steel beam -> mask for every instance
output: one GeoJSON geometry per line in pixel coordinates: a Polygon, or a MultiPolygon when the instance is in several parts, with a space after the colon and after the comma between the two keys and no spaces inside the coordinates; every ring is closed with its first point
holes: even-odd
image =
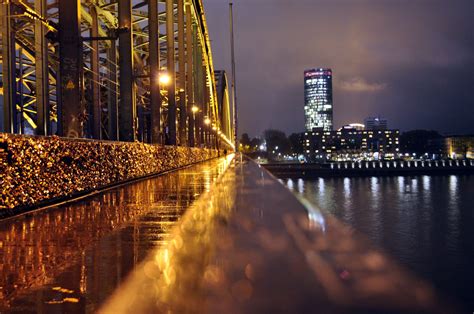
{"type": "Polygon", "coordinates": [[[195,105],[198,110],[195,121],[196,137],[196,141],[199,147],[204,144],[203,131],[202,127],[203,123],[203,111],[202,82],[202,53],[201,48],[198,43],[198,25],[193,25],[194,33],[194,39],[193,37],[194,45],[194,77],[195,105]]]}
{"type": "Polygon", "coordinates": [[[162,100],[161,98],[159,80],[160,62],[159,39],[158,3],[158,0],[149,0],[148,15],[148,19],[149,23],[148,27],[149,35],[149,49],[150,83],[150,104],[151,126],[151,143],[161,143],[162,134],[161,133],[162,128],[161,125],[161,104],[162,100]]]}
{"type": "MultiPolygon", "coordinates": [[[[202,82],[203,102],[203,108],[204,116],[208,118],[206,119],[211,119],[211,115],[209,103],[209,90],[207,84],[206,64],[202,64],[202,82]]],[[[210,130],[211,125],[203,124],[204,132],[204,138],[205,146],[207,147],[211,147],[210,130]]]]}
{"type": "MultiPolygon", "coordinates": [[[[48,43],[46,37],[47,30],[42,21],[36,18],[34,22],[35,46],[35,71],[36,79],[35,84],[37,116],[37,127],[36,134],[41,135],[50,135],[50,115],[49,92],[49,82],[48,59],[48,43]]],[[[45,17],[47,12],[47,0],[35,0],[34,4],[35,6],[35,10],[40,16],[45,17]]]]}
{"type": "Polygon", "coordinates": [[[11,25],[11,6],[9,1],[3,1],[1,5],[1,13],[2,25],[1,29],[2,41],[2,69],[3,91],[3,131],[9,133],[15,133],[16,119],[16,91],[15,72],[16,68],[15,61],[15,40],[11,25]]]}
{"type": "Polygon", "coordinates": [[[184,0],[178,0],[177,16],[178,20],[178,54],[179,76],[179,106],[180,110],[179,119],[179,137],[181,147],[186,145],[187,132],[186,131],[187,126],[186,93],[186,76],[185,53],[185,29],[184,4],[184,0]]]}
{"type": "Polygon", "coordinates": [[[118,0],[118,17],[119,27],[121,30],[119,36],[119,68],[120,74],[119,83],[120,93],[119,116],[119,126],[120,140],[125,141],[135,141],[136,137],[136,102],[133,72],[133,59],[132,12],[131,0],[118,0]]]}
{"type": "Polygon", "coordinates": [[[186,7],[186,57],[187,75],[186,92],[188,97],[187,100],[188,127],[188,145],[192,147],[195,146],[195,116],[192,111],[192,107],[194,106],[194,90],[193,77],[194,73],[193,64],[193,51],[194,47],[193,42],[193,32],[192,13],[192,9],[191,5],[187,4],[186,7]]]}
{"type": "Polygon", "coordinates": [[[16,133],[23,134],[24,134],[24,119],[23,115],[24,111],[24,95],[23,90],[24,78],[23,57],[23,48],[20,46],[18,50],[19,65],[18,70],[19,74],[18,91],[18,106],[20,107],[20,111],[18,116],[20,121],[19,122],[19,128],[16,133]]]}
{"type": "Polygon", "coordinates": [[[59,11],[59,25],[60,29],[59,36],[60,71],[59,92],[60,99],[59,104],[61,115],[61,125],[57,132],[62,136],[69,137],[83,137],[83,126],[85,115],[85,109],[82,97],[83,89],[83,53],[80,24],[80,0],[62,0],[58,1],[59,11]]]}
{"type": "MultiPolygon", "coordinates": [[[[92,82],[91,80],[92,94],[92,135],[94,139],[102,139],[101,106],[100,92],[99,57],[100,56],[99,49],[99,40],[94,40],[91,44],[92,51],[90,56],[91,58],[92,82]]],[[[99,22],[97,8],[94,2],[90,7],[90,14],[92,18],[92,23],[90,33],[92,37],[99,37],[99,22]]]]}
{"type": "Polygon", "coordinates": [[[174,0],[166,0],[166,24],[167,46],[167,70],[170,77],[170,81],[168,85],[168,121],[167,125],[168,129],[167,140],[166,144],[171,145],[176,145],[176,102],[175,91],[176,87],[175,54],[174,26],[174,0]]]}
{"type": "Polygon", "coordinates": [[[117,60],[116,41],[111,41],[111,47],[107,49],[108,66],[107,67],[109,72],[108,75],[108,95],[107,99],[108,103],[108,134],[109,140],[119,140],[119,136],[118,115],[118,89],[117,60]]]}

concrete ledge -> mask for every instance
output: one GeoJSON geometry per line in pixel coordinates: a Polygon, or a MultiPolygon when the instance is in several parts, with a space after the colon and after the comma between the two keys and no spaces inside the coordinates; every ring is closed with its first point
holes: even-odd
{"type": "Polygon", "coordinates": [[[0,133],[0,184],[1,188],[0,211],[0,218],[11,216],[32,208],[79,195],[127,181],[164,172],[219,156],[217,150],[159,145],[152,145],[140,143],[111,142],[71,139],[54,137],[43,137],[23,136],[0,133]]]}

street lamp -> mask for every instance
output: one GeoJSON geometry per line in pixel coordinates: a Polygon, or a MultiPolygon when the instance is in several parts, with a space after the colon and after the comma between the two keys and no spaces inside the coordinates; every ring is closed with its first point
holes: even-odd
{"type": "Polygon", "coordinates": [[[162,85],[167,85],[171,82],[171,78],[169,74],[167,72],[162,71],[159,75],[159,83],[162,85]]]}
{"type": "Polygon", "coordinates": [[[207,125],[210,125],[211,124],[211,120],[207,117],[204,119],[204,123],[207,125]]]}

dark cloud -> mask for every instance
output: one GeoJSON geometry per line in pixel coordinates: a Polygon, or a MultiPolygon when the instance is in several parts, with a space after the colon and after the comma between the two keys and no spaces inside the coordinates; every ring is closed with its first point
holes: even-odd
{"type": "MultiPolygon", "coordinates": [[[[303,69],[318,67],[331,67],[334,72],[334,106],[336,127],[351,122],[362,121],[366,116],[381,115],[388,119],[391,127],[404,130],[419,128],[435,129],[445,133],[474,133],[474,93],[471,92],[474,80],[474,0],[324,0],[234,0],[235,18],[237,71],[240,123],[240,133],[247,132],[256,136],[269,126],[290,132],[303,131],[303,69]]],[[[229,69],[230,59],[228,28],[228,2],[223,0],[204,0],[211,37],[216,68],[229,69]]]]}

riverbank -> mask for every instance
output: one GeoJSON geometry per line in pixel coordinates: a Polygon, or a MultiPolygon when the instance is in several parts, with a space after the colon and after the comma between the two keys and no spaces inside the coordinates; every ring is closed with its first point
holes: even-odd
{"type": "Polygon", "coordinates": [[[445,160],[441,161],[374,161],[352,162],[319,163],[289,164],[277,163],[261,164],[264,167],[277,177],[290,178],[296,178],[303,177],[307,178],[316,177],[348,177],[381,176],[420,175],[439,175],[462,174],[470,174],[474,173],[474,160],[445,160]]]}

